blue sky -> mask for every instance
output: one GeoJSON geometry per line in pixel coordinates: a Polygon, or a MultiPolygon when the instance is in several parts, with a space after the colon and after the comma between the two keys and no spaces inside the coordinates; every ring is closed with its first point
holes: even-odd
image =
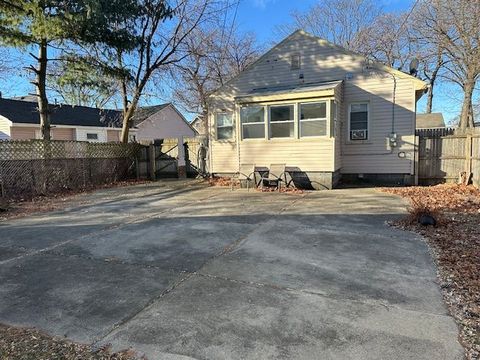
{"type": "MultiPolygon", "coordinates": [[[[320,0],[240,0],[236,18],[239,30],[246,32],[255,32],[259,45],[265,48],[268,48],[279,38],[275,31],[276,26],[290,22],[290,13],[295,10],[304,11],[320,0]]],[[[459,113],[459,103],[462,99],[462,95],[459,88],[450,84],[446,84],[436,88],[434,103],[434,111],[443,112],[446,120],[450,121],[459,113]]],[[[24,75],[22,76],[12,76],[5,81],[0,80],[0,90],[7,96],[18,96],[33,91],[32,87],[29,83],[28,76],[24,75]]],[[[380,0],[386,12],[406,11],[412,5],[412,0],[380,0]]],[[[425,107],[426,99],[425,96],[418,102],[418,111],[423,112],[425,107]]],[[[17,52],[11,52],[11,56],[15,58],[19,56],[17,52]]],[[[233,19],[234,8],[232,8],[229,18],[233,19]]],[[[171,100],[167,98],[158,99],[158,102],[171,100]]],[[[149,104],[156,101],[153,99],[149,99],[149,104]]],[[[187,114],[188,118],[192,118],[192,114],[187,114]]],[[[236,3],[235,0],[231,0],[231,3],[236,3]]],[[[53,102],[53,98],[49,101],[53,102]]]]}

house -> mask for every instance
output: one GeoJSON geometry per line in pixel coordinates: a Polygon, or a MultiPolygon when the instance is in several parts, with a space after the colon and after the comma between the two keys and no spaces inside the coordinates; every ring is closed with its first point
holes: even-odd
{"type": "Polygon", "coordinates": [[[136,112],[133,118],[133,125],[136,130],[135,133],[136,140],[140,142],[151,142],[157,139],[188,137],[194,137],[197,133],[190,124],[175,106],[170,103],[165,104],[139,108],[136,112]]]}
{"type": "Polygon", "coordinates": [[[445,128],[445,122],[442,113],[427,113],[423,114],[417,114],[416,117],[416,129],[434,129],[445,128]]]}
{"type": "MultiPolygon", "coordinates": [[[[122,112],[118,110],[108,110],[82,106],[62,105],[50,105],[51,137],[55,140],[70,140],[100,142],[119,142],[121,138],[122,118],[122,112]]],[[[167,137],[194,136],[195,132],[184,118],[172,104],[164,104],[162,105],[139,108],[133,119],[134,126],[130,131],[130,136],[132,140],[147,142],[167,137]]],[[[19,99],[0,99],[0,140],[16,140],[39,139],[41,135],[37,103],[26,97],[19,99]]]]}
{"type": "MultiPolygon", "coordinates": [[[[104,110],[90,107],[63,105],[50,105],[51,138],[55,140],[71,140],[101,142],[120,141],[120,137],[122,124],[122,113],[116,110],[104,110]]],[[[37,103],[28,99],[23,100],[11,99],[0,99],[0,140],[17,140],[40,139],[41,135],[40,123],[37,103]]]]}
{"type": "Polygon", "coordinates": [[[199,135],[205,135],[207,134],[207,130],[206,125],[204,119],[205,118],[201,116],[197,116],[191,123],[191,125],[199,135]]]}
{"type": "Polygon", "coordinates": [[[359,178],[412,184],[415,178],[415,123],[417,102],[427,88],[427,84],[411,75],[374,62],[334,44],[299,30],[290,35],[266,53],[244,71],[213,93],[209,100],[210,112],[208,122],[210,172],[219,176],[237,173],[241,167],[250,164],[260,167],[269,167],[273,164],[285,164],[289,175],[316,189],[334,187],[342,177],[346,180],[359,178]]]}

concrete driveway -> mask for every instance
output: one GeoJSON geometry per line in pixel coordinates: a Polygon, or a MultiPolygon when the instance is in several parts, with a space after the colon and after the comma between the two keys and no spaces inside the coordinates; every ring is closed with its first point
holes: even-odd
{"type": "Polygon", "coordinates": [[[0,223],[0,323],[37,327],[49,333],[92,344],[112,343],[115,349],[131,347],[154,359],[460,359],[464,352],[457,341],[457,328],[442,302],[433,265],[426,245],[417,235],[388,227],[385,222],[405,213],[405,204],[398,198],[368,189],[355,189],[313,192],[300,195],[235,191],[219,188],[206,188],[196,183],[163,182],[154,184],[105,190],[81,197],[86,203],[73,203],[71,209],[0,223]]]}

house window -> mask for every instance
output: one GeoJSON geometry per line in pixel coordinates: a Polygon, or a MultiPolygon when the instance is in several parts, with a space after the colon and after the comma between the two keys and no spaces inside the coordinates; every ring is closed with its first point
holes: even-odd
{"type": "Polygon", "coordinates": [[[217,139],[218,140],[220,140],[231,139],[233,135],[233,117],[231,113],[218,113],[216,116],[217,139]]]}
{"type": "Polygon", "coordinates": [[[98,140],[98,134],[96,133],[88,133],[86,134],[87,140],[98,140]]]}
{"type": "Polygon", "coordinates": [[[326,102],[320,102],[316,103],[304,103],[300,104],[300,133],[301,137],[321,136],[325,136],[327,133],[327,117],[326,102]]]}
{"type": "Polygon", "coordinates": [[[349,111],[349,138],[351,141],[364,140],[368,140],[368,127],[369,111],[369,107],[368,103],[356,103],[350,104],[349,111]]]}
{"type": "Polygon", "coordinates": [[[291,66],[291,70],[297,70],[301,68],[301,59],[299,54],[292,54],[290,60],[291,66]]]}
{"type": "Polygon", "coordinates": [[[240,113],[241,113],[242,135],[243,139],[265,138],[265,126],[264,111],[264,107],[258,106],[252,106],[250,107],[242,107],[240,113]]]}
{"type": "Polygon", "coordinates": [[[270,134],[272,138],[283,138],[294,137],[294,105],[282,105],[280,106],[270,106],[270,134]]]}

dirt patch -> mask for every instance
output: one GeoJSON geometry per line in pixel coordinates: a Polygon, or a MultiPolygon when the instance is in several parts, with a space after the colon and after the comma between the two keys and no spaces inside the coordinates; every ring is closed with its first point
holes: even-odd
{"type": "Polygon", "coordinates": [[[7,210],[0,211],[0,221],[15,218],[23,217],[38,213],[47,212],[62,209],[66,207],[71,206],[73,202],[80,205],[87,202],[81,200],[81,195],[87,194],[100,189],[104,189],[118,187],[144,184],[150,181],[129,180],[131,181],[124,181],[111,184],[107,184],[88,189],[75,191],[67,190],[61,193],[48,195],[49,196],[41,196],[28,200],[21,199],[6,201],[4,205],[7,210]]]}
{"type": "Polygon", "coordinates": [[[88,345],[75,343],[64,339],[49,336],[37,330],[33,329],[11,327],[0,324],[0,358],[6,360],[20,359],[25,360],[37,360],[41,359],[56,360],[65,359],[69,360],[77,359],[100,360],[129,360],[140,359],[134,351],[128,350],[112,353],[109,345],[98,349],[93,349],[88,345]]]}
{"type": "Polygon", "coordinates": [[[381,191],[399,195],[409,199],[411,204],[408,217],[394,224],[400,227],[420,233],[427,241],[435,257],[444,298],[460,329],[460,340],[466,351],[466,359],[480,360],[480,191],[472,186],[443,184],[429,187],[388,188],[381,191]],[[437,218],[437,226],[423,226],[418,223],[418,217],[426,212],[437,218]]]}

